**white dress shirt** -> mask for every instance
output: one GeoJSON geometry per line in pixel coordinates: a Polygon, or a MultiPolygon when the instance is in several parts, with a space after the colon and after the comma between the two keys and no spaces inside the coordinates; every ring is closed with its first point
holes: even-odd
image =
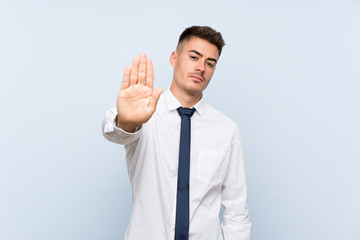
{"type": "MultiPolygon", "coordinates": [[[[247,189],[241,137],[236,123],[201,100],[194,106],[196,110],[191,119],[191,141],[189,209],[189,240],[223,240],[221,229],[222,229],[226,240],[250,240],[250,224],[248,216],[248,208],[246,203],[247,189]],[[219,214],[221,205],[224,206],[223,222],[220,224],[219,214]]],[[[127,168],[132,190],[132,213],[124,240],[173,240],[175,229],[176,203],[180,131],[181,119],[176,109],[181,105],[168,89],[160,98],[154,115],[133,134],[116,127],[115,120],[117,113],[115,108],[108,111],[105,116],[103,123],[103,135],[107,140],[125,145],[127,168]]]]}

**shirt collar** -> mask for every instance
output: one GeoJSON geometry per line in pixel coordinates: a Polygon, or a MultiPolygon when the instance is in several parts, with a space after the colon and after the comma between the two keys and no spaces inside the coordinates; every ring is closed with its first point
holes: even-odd
{"type": "MultiPolygon", "coordinates": [[[[175,110],[179,107],[181,107],[181,105],[180,103],[172,93],[169,87],[164,94],[166,103],[167,106],[169,111],[175,110]]],[[[193,107],[195,108],[197,113],[201,116],[204,111],[205,107],[205,104],[202,97],[193,107]]]]}

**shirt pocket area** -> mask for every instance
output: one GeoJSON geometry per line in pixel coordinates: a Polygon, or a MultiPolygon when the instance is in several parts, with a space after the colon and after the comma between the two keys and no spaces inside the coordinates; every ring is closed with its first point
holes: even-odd
{"type": "Polygon", "coordinates": [[[217,185],[223,181],[225,171],[224,170],[226,165],[227,159],[227,153],[223,151],[208,149],[199,149],[199,155],[196,174],[196,178],[202,182],[208,185],[217,185]]]}

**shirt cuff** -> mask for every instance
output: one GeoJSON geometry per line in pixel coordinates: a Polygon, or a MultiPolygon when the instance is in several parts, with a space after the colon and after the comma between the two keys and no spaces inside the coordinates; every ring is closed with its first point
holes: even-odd
{"type": "Polygon", "coordinates": [[[105,117],[103,121],[103,134],[106,139],[113,142],[120,144],[126,145],[131,143],[138,139],[141,134],[142,130],[142,125],[140,125],[136,128],[135,132],[128,132],[116,126],[116,121],[117,113],[116,108],[113,108],[108,111],[105,115],[105,117]]]}
{"type": "Polygon", "coordinates": [[[134,135],[140,134],[139,133],[142,129],[142,124],[137,127],[134,132],[128,132],[124,130],[123,129],[116,126],[117,118],[117,114],[116,116],[113,123],[113,131],[114,131],[119,134],[134,135]]]}

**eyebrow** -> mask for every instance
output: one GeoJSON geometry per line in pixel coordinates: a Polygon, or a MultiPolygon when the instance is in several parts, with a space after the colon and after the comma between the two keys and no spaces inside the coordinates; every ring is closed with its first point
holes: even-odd
{"type": "MultiPolygon", "coordinates": [[[[195,53],[195,54],[200,56],[203,57],[203,56],[204,55],[199,52],[195,50],[191,50],[187,51],[190,52],[195,53]]],[[[206,60],[215,61],[213,62],[217,63],[217,60],[213,58],[209,58],[206,60]]]]}

